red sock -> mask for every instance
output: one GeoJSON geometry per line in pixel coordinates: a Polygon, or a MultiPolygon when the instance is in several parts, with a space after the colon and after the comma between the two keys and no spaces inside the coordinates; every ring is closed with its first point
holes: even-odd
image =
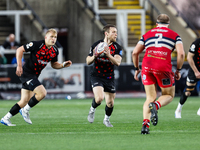
{"type": "Polygon", "coordinates": [[[150,120],[148,119],[144,119],[143,122],[143,127],[145,124],[148,129],[150,125],[150,120]]]}
{"type": "Polygon", "coordinates": [[[159,101],[155,101],[154,103],[156,104],[156,108],[157,110],[161,108],[161,105],[159,101]]]}

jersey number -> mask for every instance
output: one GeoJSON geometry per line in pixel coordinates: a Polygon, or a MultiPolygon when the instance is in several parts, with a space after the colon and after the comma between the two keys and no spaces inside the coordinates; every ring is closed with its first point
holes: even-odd
{"type": "Polygon", "coordinates": [[[159,33],[155,34],[155,38],[156,36],[157,38],[155,41],[155,47],[162,47],[160,46],[162,45],[157,42],[162,41],[163,34],[162,33],[159,33]]]}

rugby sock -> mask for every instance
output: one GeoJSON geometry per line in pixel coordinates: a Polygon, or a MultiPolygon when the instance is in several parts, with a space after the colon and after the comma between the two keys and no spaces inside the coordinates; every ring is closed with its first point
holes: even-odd
{"type": "Polygon", "coordinates": [[[95,99],[93,99],[92,104],[92,106],[94,109],[98,107],[101,103],[99,104],[96,103],[95,99]]]}
{"type": "Polygon", "coordinates": [[[143,122],[143,127],[145,124],[148,129],[150,125],[150,120],[148,119],[144,119],[143,122]]]}
{"type": "Polygon", "coordinates": [[[30,109],[36,105],[39,101],[35,98],[35,94],[29,101],[27,105],[24,107],[24,111],[26,112],[30,111],[30,109]]]}
{"type": "Polygon", "coordinates": [[[5,117],[8,119],[17,114],[18,112],[19,114],[19,110],[22,108],[16,103],[10,110],[5,117]],[[11,117],[11,115],[12,115],[12,116],[11,117]]]}
{"type": "Polygon", "coordinates": [[[110,118],[111,117],[105,114],[104,120],[109,120],[110,118]]]}
{"type": "Polygon", "coordinates": [[[180,102],[177,107],[176,111],[181,111],[183,106],[182,104],[181,106],[180,102]]]}
{"type": "Polygon", "coordinates": [[[188,96],[185,95],[185,91],[181,96],[180,100],[180,104],[183,105],[187,99],[188,96]]]}
{"type": "Polygon", "coordinates": [[[13,116],[10,112],[9,112],[2,118],[9,119],[13,116]]]}
{"type": "Polygon", "coordinates": [[[111,108],[109,108],[106,104],[105,111],[105,112],[107,116],[111,116],[111,115],[113,111],[113,107],[111,108]]]}
{"type": "Polygon", "coordinates": [[[153,102],[157,105],[155,105],[157,110],[161,108],[161,105],[159,101],[158,101],[153,102]]]}

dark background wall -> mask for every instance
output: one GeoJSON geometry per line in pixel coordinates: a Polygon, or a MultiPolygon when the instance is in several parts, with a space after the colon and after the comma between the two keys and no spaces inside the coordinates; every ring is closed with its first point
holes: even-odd
{"type": "MultiPolygon", "coordinates": [[[[103,38],[103,34],[101,33],[102,25],[96,20],[94,20],[94,16],[88,9],[84,8],[84,3],[80,0],[27,0],[27,1],[36,13],[48,28],[57,28],[59,32],[58,33],[58,39],[63,47],[63,54],[66,55],[64,59],[70,59],[74,63],[85,63],[85,60],[89,52],[90,47],[93,43],[99,39],[103,38]]],[[[32,24],[31,17],[25,17],[21,16],[21,28],[22,34],[26,37],[28,41],[35,40],[40,40],[45,35],[42,35],[41,27],[36,23],[32,24]]],[[[10,1],[10,9],[20,9],[19,4],[15,1],[10,1]]],[[[20,2],[21,0],[17,0],[20,2]]]]}

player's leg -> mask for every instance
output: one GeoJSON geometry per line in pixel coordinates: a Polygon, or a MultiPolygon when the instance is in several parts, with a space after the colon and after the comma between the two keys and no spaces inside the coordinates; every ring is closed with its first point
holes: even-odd
{"type": "Polygon", "coordinates": [[[33,92],[25,89],[21,89],[21,100],[13,106],[7,114],[1,119],[1,123],[6,125],[9,126],[16,126],[14,125],[10,122],[10,118],[14,116],[18,113],[20,109],[24,107],[28,102],[30,99],[30,98],[33,94],[33,92]]]}
{"type": "Polygon", "coordinates": [[[173,87],[168,87],[166,88],[160,87],[162,92],[162,95],[156,100],[158,101],[152,102],[150,103],[149,106],[151,113],[151,118],[150,118],[152,123],[154,126],[157,125],[158,121],[157,110],[162,106],[164,106],[168,104],[173,100],[175,92],[175,86],[171,86],[173,87]]]}
{"type": "Polygon", "coordinates": [[[194,91],[196,85],[196,81],[195,83],[191,83],[187,81],[186,84],[186,85],[185,89],[180,98],[179,104],[178,105],[175,111],[175,118],[181,118],[181,114],[182,108],[187,99],[191,94],[192,91],[194,91]]]}
{"type": "Polygon", "coordinates": [[[143,105],[143,121],[142,125],[141,134],[149,134],[150,118],[151,114],[149,106],[150,103],[155,101],[157,96],[156,89],[156,84],[157,82],[155,77],[152,71],[143,69],[142,72],[142,82],[144,86],[146,95],[146,100],[143,105]]]}
{"type": "Polygon", "coordinates": [[[30,109],[36,105],[37,104],[45,97],[47,93],[46,90],[43,85],[38,85],[40,86],[36,86],[33,91],[34,94],[33,94],[28,103],[29,104],[24,105],[26,106],[20,110],[20,113],[24,119],[27,123],[32,124],[32,120],[31,122],[29,113],[30,109]]]}
{"type": "Polygon", "coordinates": [[[168,72],[164,71],[154,71],[153,74],[156,79],[158,85],[161,89],[162,95],[154,102],[149,104],[149,106],[151,113],[151,121],[154,126],[157,125],[158,121],[157,110],[162,106],[164,106],[171,102],[173,100],[175,92],[175,88],[174,73],[172,71],[168,72]]]}
{"type": "Polygon", "coordinates": [[[158,98],[156,102],[159,102],[159,104],[157,104],[158,110],[162,105],[162,107],[167,105],[168,104],[173,100],[175,93],[175,86],[170,87],[164,88],[160,87],[162,92],[162,95],[158,98]]]}
{"type": "Polygon", "coordinates": [[[154,84],[150,84],[152,85],[144,85],[145,90],[146,94],[146,100],[143,105],[143,123],[142,127],[141,134],[149,134],[150,118],[151,114],[149,106],[149,104],[155,101],[157,96],[156,89],[156,85],[154,84]]]}
{"type": "Polygon", "coordinates": [[[110,120],[109,120],[113,111],[114,103],[115,96],[116,94],[115,93],[105,92],[105,99],[106,103],[105,110],[105,116],[103,121],[104,125],[106,125],[108,127],[113,127],[113,126],[110,122],[110,120]]]}
{"type": "Polygon", "coordinates": [[[92,104],[89,111],[88,118],[87,118],[90,123],[93,123],[94,121],[95,112],[96,108],[100,105],[104,98],[104,91],[103,93],[104,88],[101,86],[97,86],[93,87],[93,90],[94,98],[92,102],[92,104]]]}

